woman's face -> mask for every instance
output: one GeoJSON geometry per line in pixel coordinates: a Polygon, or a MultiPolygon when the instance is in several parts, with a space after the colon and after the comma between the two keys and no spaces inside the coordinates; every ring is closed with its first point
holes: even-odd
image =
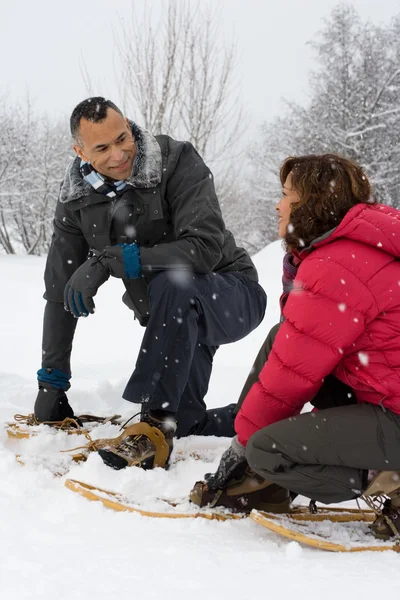
{"type": "Polygon", "coordinates": [[[299,195],[296,191],[292,189],[292,175],[290,172],[287,177],[283,187],[282,196],[280,200],[276,205],[276,209],[278,213],[278,231],[279,237],[284,238],[287,232],[287,228],[290,220],[291,205],[300,201],[299,195]]]}

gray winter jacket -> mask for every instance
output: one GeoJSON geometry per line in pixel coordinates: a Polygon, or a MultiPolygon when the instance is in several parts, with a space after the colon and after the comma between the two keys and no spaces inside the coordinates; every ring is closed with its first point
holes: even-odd
{"type": "Polygon", "coordinates": [[[180,142],[163,135],[155,137],[131,122],[137,153],[128,185],[115,200],[97,192],[82,179],[79,169],[80,159],[76,158],[69,166],[61,188],[54,219],[54,231],[45,271],[45,297],[48,301],[45,313],[43,339],[43,366],[55,367],[65,371],[69,358],[76,321],[63,311],[64,288],[72,274],[85,260],[91,248],[101,251],[108,245],[136,242],[140,247],[140,257],[143,277],[136,280],[124,280],[125,287],[124,302],[132,309],[142,324],[146,324],[149,312],[147,293],[147,281],[159,271],[170,269],[189,269],[196,273],[225,272],[237,271],[245,274],[253,280],[258,281],[257,271],[247,252],[236,245],[233,235],[225,228],[214,186],[212,174],[192,145],[187,142],[180,142]]]}

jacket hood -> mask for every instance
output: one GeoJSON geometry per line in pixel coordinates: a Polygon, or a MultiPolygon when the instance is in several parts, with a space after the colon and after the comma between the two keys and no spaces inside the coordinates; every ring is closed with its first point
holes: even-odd
{"type": "Polygon", "coordinates": [[[372,205],[371,204],[358,204],[350,209],[341,222],[335,229],[314,241],[312,245],[314,248],[322,246],[341,238],[347,238],[377,248],[395,257],[400,257],[400,211],[392,207],[380,204],[372,205]]]}
{"type": "MultiPolygon", "coordinates": [[[[126,181],[130,186],[140,188],[147,188],[154,187],[161,182],[162,174],[162,159],[161,150],[156,138],[146,130],[140,127],[130,120],[131,131],[135,140],[137,151],[132,167],[132,171],[130,176],[126,181]]],[[[94,193],[94,188],[82,178],[80,171],[80,165],[81,159],[76,156],[68,165],[61,187],[59,196],[60,202],[65,203],[75,200],[94,193]]]]}

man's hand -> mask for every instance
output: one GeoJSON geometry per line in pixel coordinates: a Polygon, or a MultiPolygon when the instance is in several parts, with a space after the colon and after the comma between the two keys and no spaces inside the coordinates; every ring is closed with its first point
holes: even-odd
{"type": "Polygon", "coordinates": [[[94,313],[95,305],[93,299],[101,285],[107,281],[110,276],[110,270],[101,262],[97,256],[92,256],[76,270],[66,285],[64,292],[64,309],[72,313],[77,318],[81,316],[87,316],[94,313]]]}
{"type": "Polygon", "coordinates": [[[204,476],[209,489],[214,490],[224,488],[229,480],[236,476],[241,476],[247,466],[247,462],[245,456],[245,447],[240,444],[236,435],[233,439],[230,447],[223,454],[216,473],[212,474],[209,473],[204,476]]]}
{"type": "Polygon", "coordinates": [[[130,244],[120,244],[113,246],[108,246],[99,254],[93,251],[94,254],[97,254],[99,259],[102,263],[110,272],[115,277],[125,279],[135,279],[141,277],[140,251],[139,246],[135,243],[130,244]]]}

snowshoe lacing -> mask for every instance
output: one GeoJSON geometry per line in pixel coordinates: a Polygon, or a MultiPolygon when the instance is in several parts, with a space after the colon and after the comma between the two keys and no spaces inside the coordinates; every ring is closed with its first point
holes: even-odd
{"type": "Polygon", "coordinates": [[[14,418],[17,423],[8,426],[20,427],[20,425],[37,426],[43,424],[48,425],[56,429],[64,431],[69,434],[82,435],[88,440],[88,443],[82,446],[60,451],[69,453],[79,450],[83,450],[82,454],[73,456],[74,459],[84,460],[89,453],[95,451],[106,443],[112,443],[116,438],[93,440],[88,430],[83,425],[83,423],[88,423],[111,424],[115,425],[120,424],[121,415],[114,415],[110,417],[100,417],[93,415],[81,415],[75,418],[66,418],[62,421],[57,422],[53,421],[46,422],[38,421],[34,414],[32,413],[28,415],[15,414],[14,418]]]}
{"type": "MultiPolygon", "coordinates": [[[[101,439],[93,440],[88,431],[81,428],[82,429],[78,432],[83,435],[88,439],[88,443],[82,446],[66,450],[62,450],[61,452],[73,452],[78,450],[82,450],[86,453],[95,452],[101,448],[105,446],[110,446],[114,447],[119,444],[117,444],[116,440],[120,441],[121,435],[116,438],[101,439]]],[[[120,426],[120,431],[123,431],[128,423],[135,417],[141,413],[137,413],[131,417],[124,423],[120,426]]],[[[115,417],[111,417],[112,421],[112,424],[117,424],[116,417],[120,418],[120,415],[115,415],[115,417]]],[[[138,435],[134,438],[139,438],[143,437],[142,435],[138,435]]]]}
{"type": "MultiPolygon", "coordinates": [[[[361,495],[360,497],[375,514],[379,517],[383,518],[392,532],[398,543],[400,540],[400,532],[396,526],[393,521],[384,509],[390,507],[391,499],[383,495],[367,496],[361,495]]],[[[358,508],[362,510],[359,503],[359,498],[356,499],[358,508]]]]}
{"type": "Polygon", "coordinates": [[[171,449],[166,440],[162,431],[144,422],[139,422],[124,429],[122,434],[114,438],[93,440],[87,431],[81,429],[81,433],[88,439],[88,444],[68,450],[64,450],[61,452],[70,452],[78,450],[82,450],[87,453],[101,449],[112,448],[116,448],[121,445],[133,442],[138,442],[146,437],[153,443],[155,447],[154,466],[158,466],[164,468],[168,460],[171,449]],[[126,438],[132,438],[127,443],[126,438]]]}
{"type": "Polygon", "coordinates": [[[81,429],[81,426],[76,418],[66,418],[62,421],[39,421],[32,412],[31,414],[27,415],[15,414],[14,417],[15,421],[19,424],[30,426],[37,426],[43,424],[47,425],[52,426],[57,429],[66,430],[72,428],[72,433],[76,433],[74,430],[81,429]]]}
{"type": "MultiPolygon", "coordinates": [[[[78,429],[82,429],[82,423],[119,424],[121,416],[119,415],[114,415],[110,417],[103,417],[87,414],[80,415],[74,418],[70,418],[68,417],[61,421],[40,421],[35,417],[34,413],[28,414],[30,415],[15,414],[14,418],[17,423],[30,426],[37,426],[43,424],[51,426],[57,429],[67,430],[71,428],[73,430],[78,429]]],[[[74,431],[70,432],[74,434],[74,431]]]]}
{"type": "Polygon", "coordinates": [[[382,512],[382,510],[387,500],[387,497],[383,495],[369,496],[362,495],[358,498],[356,498],[356,502],[359,509],[362,510],[361,505],[360,507],[359,499],[361,499],[366,503],[369,508],[379,516],[382,512]]]}

